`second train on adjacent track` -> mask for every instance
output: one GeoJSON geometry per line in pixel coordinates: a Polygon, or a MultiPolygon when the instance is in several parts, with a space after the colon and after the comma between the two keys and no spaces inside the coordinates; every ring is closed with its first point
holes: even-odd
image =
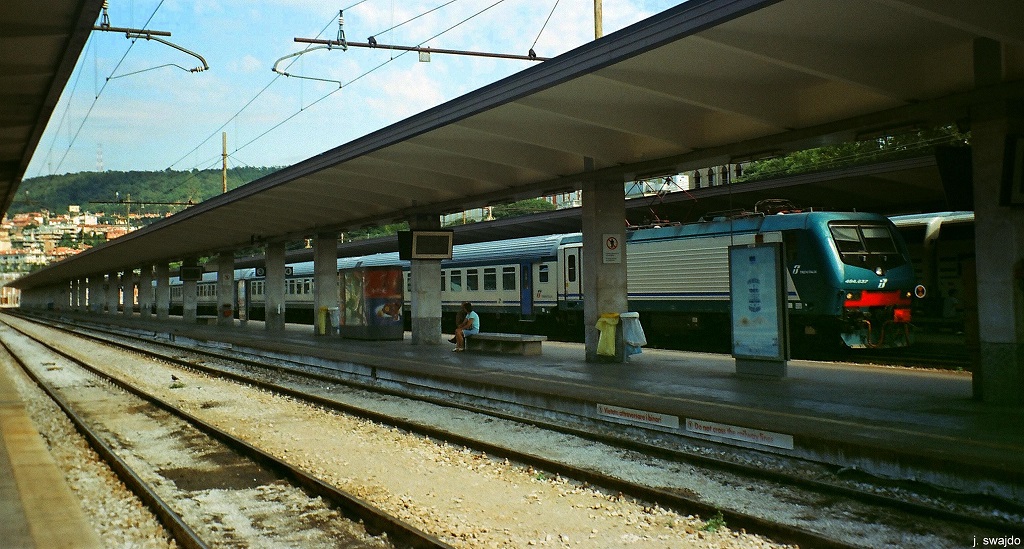
{"type": "MultiPolygon", "coordinates": [[[[681,340],[729,342],[730,325],[728,247],[759,242],[782,243],[786,277],[789,328],[794,345],[816,347],[902,347],[911,344],[911,302],[916,280],[906,246],[892,222],[884,216],[866,213],[796,212],[792,213],[725,215],[694,223],[628,231],[626,249],[629,309],[638,312],[651,343],[674,348],[681,340]]],[[[583,333],[582,236],[577,233],[524,238],[455,246],[452,259],[442,262],[442,301],[446,324],[464,300],[473,302],[489,331],[519,331],[579,340],[583,333]]],[[[312,262],[291,264],[286,281],[287,320],[297,322],[312,322],[313,288],[312,262]]],[[[261,269],[243,269],[236,271],[237,309],[247,319],[263,319],[266,281],[261,269]]],[[[401,266],[406,272],[406,293],[408,297],[408,262],[400,260],[396,252],[338,259],[339,274],[356,267],[401,266]]],[[[216,313],[216,286],[211,272],[197,288],[200,313],[216,313]]],[[[172,279],[172,311],[181,307],[181,284],[172,279]]]]}

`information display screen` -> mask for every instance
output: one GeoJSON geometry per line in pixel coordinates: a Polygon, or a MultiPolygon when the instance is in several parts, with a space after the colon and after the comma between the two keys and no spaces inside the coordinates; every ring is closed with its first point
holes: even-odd
{"type": "Polygon", "coordinates": [[[399,233],[399,253],[401,259],[448,259],[452,258],[453,242],[453,231],[406,231],[399,233]]]}
{"type": "Polygon", "coordinates": [[[203,271],[202,267],[195,266],[189,267],[184,266],[180,268],[179,274],[181,281],[198,281],[202,279],[203,271]]]}

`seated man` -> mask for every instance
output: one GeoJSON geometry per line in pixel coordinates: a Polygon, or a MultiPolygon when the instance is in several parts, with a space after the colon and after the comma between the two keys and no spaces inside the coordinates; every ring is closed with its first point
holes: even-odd
{"type": "Polygon", "coordinates": [[[461,324],[456,328],[455,333],[456,347],[452,350],[459,353],[465,349],[465,337],[479,333],[480,329],[480,319],[477,313],[473,311],[472,306],[470,302],[464,302],[462,305],[462,311],[465,316],[461,324]]]}

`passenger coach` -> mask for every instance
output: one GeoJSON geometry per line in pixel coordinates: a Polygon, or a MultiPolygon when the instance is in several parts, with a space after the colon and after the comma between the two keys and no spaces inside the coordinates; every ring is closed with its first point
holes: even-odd
{"type": "MultiPolygon", "coordinates": [[[[785,212],[776,214],[750,213],[723,215],[695,223],[629,231],[627,249],[629,310],[641,312],[641,321],[652,342],[668,345],[694,331],[728,340],[730,328],[728,246],[764,242],[780,242],[784,248],[790,332],[798,345],[864,347],[898,347],[910,344],[911,298],[916,278],[903,241],[888,218],[869,213],[785,212]]],[[[442,262],[442,304],[447,328],[463,300],[473,302],[489,331],[524,331],[574,339],[582,338],[583,289],[582,285],[583,247],[580,233],[525,238],[455,246],[452,259],[442,262]]],[[[313,298],[312,262],[292,265],[286,283],[287,320],[311,323],[313,298]]],[[[264,316],[265,280],[261,270],[237,270],[239,316],[261,320],[264,316]]],[[[339,274],[349,269],[382,266],[400,266],[406,270],[406,296],[408,292],[408,264],[395,253],[338,259],[339,274]]],[[[200,309],[215,313],[216,287],[211,272],[198,286],[200,309]]],[[[173,301],[180,311],[180,285],[173,301]]]]}

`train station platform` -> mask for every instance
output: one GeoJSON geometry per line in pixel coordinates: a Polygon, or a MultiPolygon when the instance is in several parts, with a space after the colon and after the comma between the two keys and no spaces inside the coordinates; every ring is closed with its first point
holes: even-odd
{"type": "Polygon", "coordinates": [[[15,548],[102,548],[98,535],[87,520],[79,501],[72,491],[28,415],[24,403],[14,386],[7,369],[0,365],[0,546],[15,548]]]}
{"type": "Polygon", "coordinates": [[[495,405],[506,402],[537,411],[547,417],[572,417],[607,427],[662,433],[683,438],[709,440],[726,448],[744,447],[807,459],[885,477],[912,480],[1024,503],[1024,409],[989,405],[972,399],[971,376],[966,372],[926,370],[793,360],[788,364],[788,377],[776,379],[739,376],[732,356],[701,353],[645,349],[626,363],[585,363],[582,344],[545,341],[540,357],[451,352],[452,345],[412,345],[408,332],[404,341],[361,341],[314,335],[310,325],[289,325],[284,333],[268,334],[260,321],[229,327],[183,325],[180,320],[142,322],[137,316],[64,314],[70,320],[121,325],[172,337],[224,343],[269,355],[304,356],[347,365],[348,372],[382,386],[417,385],[440,394],[474,395],[495,405]]]}

